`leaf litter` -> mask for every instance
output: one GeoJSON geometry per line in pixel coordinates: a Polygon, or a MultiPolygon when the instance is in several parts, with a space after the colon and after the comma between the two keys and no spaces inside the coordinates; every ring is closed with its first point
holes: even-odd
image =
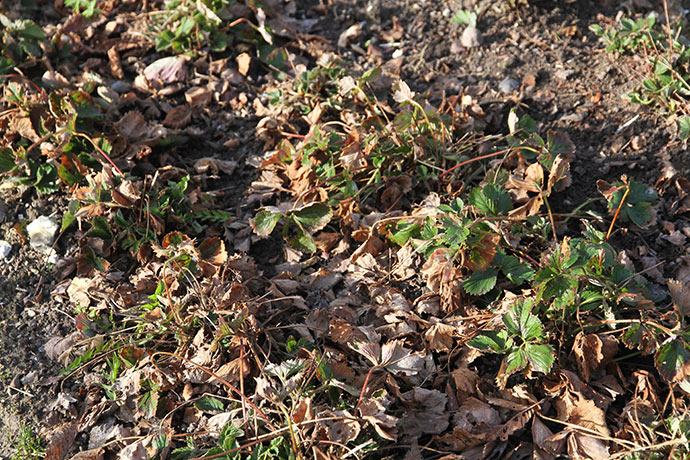
{"type": "MultiPolygon", "coordinates": [[[[361,22],[345,29],[334,44],[309,32],[314,25],[284,6],[264,10],[249,2],[180,2],[182,10],[113,7],[70,15],[64,33],[81,59],[100,48],[111,64],[104,72],[50,69],[52,48],[44,60],[31,40],[47,38],[29,23],[18,23],[28,70],[45,69],[43,90],[20,72],[3,80],[3,109],[17,115],[4,122],[0,170],[12,189],[40,196],[58,194],[66,199],[58,238],[69,238],[72,247],[58,254],[53,291],[73,312],[75,331],[45,341],[45,355],[65,367],[53,382],[59,390],[42,432],[46,458],[195,458],[218,455],[234,458],[341,458],[355,453],[363,458],[424,458],[442,453],[451,458],[493,458],[500,454],[597,459],[677,447],[687,434],[687,395],[690,391],[690,337],[686,326],[688,261],[681,258],[673,277],[667,278],[658,256],[642,244],[619,254],[613,230],[633,234],[661,224],[671,245],[683,246],[682,233],[668,220],[687,211],[686,180],[667,159],[653,188],[622,174],[619,180],[595,182],[606,207],[568,209],[559,196],[575,183],[570,170],[579,153],[566,132],[542,129],[526,113],[510,109],[507,123],[496,124],[511,101],[485,105],[468,87],[434,98],[407,85],[393,56],[381,66],[363,66],[340,59],[333,51],[355,46],[363,33],[361,22]],[[257,117],[252,135],[264,144],[250,159],[227,154],[237,142],[225,132],[211,106],[257,117]],[[244,90],[258,74],[266,82],[251,105],[244,90]],[[122,23],[135,30],[159,30],[159,34],[118,32],[122,23]],[[212,189],[223,182],[235,193],[229,197],[212,189]],[[645,366],[628,375],[624,369],[633,359],[645,366]]],[[[405,30],[395,18],[388,38],[400,41],[405,30]]],[[[44,46],[65,47],[59,39],[44,46]]]]}

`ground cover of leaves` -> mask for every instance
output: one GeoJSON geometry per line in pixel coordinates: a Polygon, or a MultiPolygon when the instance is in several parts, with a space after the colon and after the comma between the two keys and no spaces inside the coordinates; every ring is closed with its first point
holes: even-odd
{"type": "MultiPolygon", "coordinates": [[[[0,268],[0,450],[4,458],[91,459],[291,458],[522,459],[684,458],[689,455],[690,315],[690,206],[683,83],[671,93],[653,93],[664,105],[631,105],[624,96],[644,89],[643,78],[654,71],[644,55],[621,48],[608,53],[598,37],[627,18],[683,19],[683,2],[609,1],[540,2],[359,0],[343,1],[34,1],[0,4],[2,89],[0,120],[0,238],[10,250],[0,268]],[[36,221],[44,223],[43,241],[34,229],[36,221]]],[[[679,35],[675,58],[681,64],[685,45],[679,35]]]]}

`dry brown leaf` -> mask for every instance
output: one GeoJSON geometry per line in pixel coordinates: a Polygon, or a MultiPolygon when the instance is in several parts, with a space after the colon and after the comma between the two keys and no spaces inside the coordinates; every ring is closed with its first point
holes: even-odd
{"type": "Polygon", "coordinates": [[[583,380],[588,383],[593,372],[605,366],[616,355],[618,348],[618,343],[616,339],[610,335],[584,334],[581,331],[576,337],[573,346],[573,351],[577,358],[578,367],[583,380]]]}
{"type": "Polygon", "coordinates": [[[446,430],[449,424],[449,413],[446,411],[447,395],[437,390],[430,390],[418,387],[401,395],[402,401],[406,404],[408,408],[400,423],[401,430],[407,435],[415,437],[425,434],[438,434],[446,430]]]}
{"type": "Polygon", "coordinates": [[[325,413],[319,413],[319,419],[325,416],[330,417],[340,417],[338,420],[326,422],[328,434],[330,440],[341,444],[345,444],[357,438],[361,430],[361,425],[348,411],[344,410],[340,411],[328,411],[325,413]]]}
{"type": "Polygon", "coordinates": [[[569,161],[560,155],[557,155],[550,170],[547,185],[547,195],[554,191],[560,192],[572,184],[572,180],[569,171],[570,165],[569,161]]]}
{"type": "Polygon", "coordinates": [[[533,458],[543,460],[554,460],[563,452],[565,445],[565,439],[556,440],[548,439],[553,436],[553,432],[542,422],[539,417],[535,416],[532,422],[532,438],[535,449],[535,454],[533,458]]]}
{"type": "MultiPolygon", "coordinates": [[[[453,418],[454,426],[461,429],[471,430],[480,425],[489,426],[498,426],[501,422],[501,418],[498,411],[485,402],[473,397],[469,397],[463,401],[453,418]]],[[[498,431],[495,436],[498,436],[498,431]]]]}
{"type": "Polygon", "coordinates": [[[77,421],[62,424],[52,429],[49,433],[45,435],[46,448],[45,449],[45,460],[63,460],[71,452],[77,433],[77,421]]]}
{"type": "Polygon", "coordinates": [[[92,449],[80,452],[70,458],[70,460],[103,460],[103,456],[104,450],[103,448],[98,448],[96,449],[92,449]]]}
{"type": "Polygon", "coordinates": [[[396,441],[397,437],[397,426],[399,419],[391,415],[384,413],[391,402],[387,395],[372,398],[368,398],[362,401],[359,407],[359,411],[361,416],[372,425],[378,434],[385,439],[396,441]]]}
{"type": "Polygon", "coordinates": [[[191,120],[192,110],[190,106],[184,105],[181,105],[174,107],[167,113],[162,125],[172,128],[178,129],[183,127],[187,125],[191,120]]]}
{"type": "Polygon", "coordinates": [[[463,400],[469,395],[476,393],[476,386],[479,380],[477,373],[467,367],[461,367],[452,371],[451,375],[455,384],[458,394],[458,399],[463,400]]]}
{"type": "MultiPolygon", "coordinates": [[[[219,378],[234,384],[240,381],[240,376],[247,378],[251,373],[251,363],[246,359],[237,358],[227,363],[226,363],[214,372],[219,378]]],[[[220,383],[222,382],[214,376],[210,381],[220,383]]]]}
{"type": "Polygon", "coordinates": [[[437,318],[431,318],[433,325],[423,334],[428,343],[431,350],[436,351],[449,351],[452,347],[454,343],[454,336],[456,328],[438,321],[437,318]]]}

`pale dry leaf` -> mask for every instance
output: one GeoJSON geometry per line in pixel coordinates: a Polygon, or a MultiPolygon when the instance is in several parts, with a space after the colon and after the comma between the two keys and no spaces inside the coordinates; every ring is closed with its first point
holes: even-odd
{"type": "Polygon", "coordinates": [[[393,87],[394,95],[393,93],[393,98],[396,102],[401,103],[405,102],[410,101],[414,98],[415,94],[403,80],[398,80],[393,87]]]}
{"type": "Polygon", "coordinates": [[[343,48],[347,46],[353,39],[360,35],[362,28],[362,23],[358,22],[349,27],[344,31],[339,36],[337,44],[339,48],[343,48]]]}
{"type": "Polygon", "coordinates": [[[92,278],[79,277],[75,277],[72,281],[67,289],[67,293],[70,300],[75,306],[79,306],[85,308],[89,307],[91,300],[89,294],[89,290],[95,287],[96,283],[96,280],[92,278]]]}
{"type": "Polygon", "coordinates": [[[144,69],[144,75],[148,81],[160,80],[164,83],[172,83],[184,80],[186,76],[186,69],[185,65],[188,58],[181,56],[169,56],[155,61],[144,69]]]}
{"type": "Polygon", "coordinates": [[[399,419],[391,415],[384,413],[391,401],[385,394],[374,398],[368,398],[362,401],[359,407],[359,411],[361,416],[372,425],[378,434],[385,439],[393,441],[397,439],[397,426],[399,419]]]}
{"type": "MultiPolygon", "coordinates": [[[[328,411],[331,417],[340,417],[338,420],[327,422],[327,429],[330,440],[341,444],[345,444],[352,441],[358,437],[361,430],[361,424],[346,410],[342,410],[340,411],[328,411]]],[[[325,415],[322,412],[320,416],[325,415]]]]}
{"type": "MultiPolygon", "coordinates": [[[[436,351],[448,351],[452,348],[454,341],[455,327],[440,322],[436,322],[423,334],[428,343],[431,350],[436,351]]],[[[433,323],[435,319],[437,318],[432,318],[433,323]]]]}
{"type": "Polygon", "coordinates": [[[145,442],[149,440],[145,438],[144,440],[137,441],[125,447],[118,453],[117,460],[146,460],[149,458],[145,446],[145,442]]]}
{"type": "Polygon", "coordinates": [[[682,282],[678,280],[669,279],[667,282],[668,289],[675,308],[679,316],[683,317],[690,314],[690,284],[687,282],[682,282]]]}
{"type": "Polygon", "coordinates": [[[270,33],[266,27],[266,14],[262,8],[256,8],[256,15],[258,28],[257,29],[263,38],[269,45],[273,45],[273,39],[270,33]]]}
{"type": "Polygon", "coordinates": [[[251,63],[251,56],[247,53],[240,53],[236,58],[238,68],[238,72],[243,76],[247,75],[249,71],[251,63]]]}

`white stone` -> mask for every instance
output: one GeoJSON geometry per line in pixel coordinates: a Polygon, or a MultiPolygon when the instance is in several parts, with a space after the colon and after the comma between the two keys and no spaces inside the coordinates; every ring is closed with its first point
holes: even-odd
{"type": "Polygon", "coordinates": [[[26,230],[29,237],[31,247],[41,253],[48,253],[50,247],[53,243],[55,235],[59,227],[57,222],[48,216],[40,216],[26,227],[26,230]]]}
{"type": "Polygon", "coordinates": [[[481,45],[483,41],[483,37],[480,31],[476,27],[469,25],[464,31],[461,37],[461,45],[467,48],[477,47],[481,45]]]}
{"type": "Polygon", "coordinates": [[[6,260],[11,252],[12,248],[12,245],[8,242],[4,240],[0,240],[0,260],[6,260]]]}

